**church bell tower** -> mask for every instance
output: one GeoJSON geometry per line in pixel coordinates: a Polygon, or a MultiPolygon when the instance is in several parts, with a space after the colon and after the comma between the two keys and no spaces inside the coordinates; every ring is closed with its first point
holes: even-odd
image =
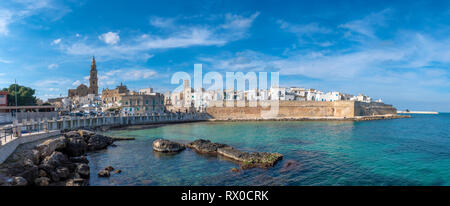
{"type": "Polygon", "coordinates": [[[96,65],[95,58],[94,56],[92,59],[90,74],[89,83],[89,87],[90,93],[94,94],[98,94],[98,81],[96,65]]]}

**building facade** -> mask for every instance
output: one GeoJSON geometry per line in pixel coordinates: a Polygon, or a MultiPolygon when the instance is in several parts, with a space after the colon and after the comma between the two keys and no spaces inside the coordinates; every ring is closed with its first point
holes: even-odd
{"type": "Polygon", "coordinates": [[[68,96],[71,98],[76,96],[80,96],[81,97],[86,96],[89,94],[93,94],[98,95],[98,83],[97,70],[96,66],[95,57],[93,57],[91,64],[90,76],[89,81],[89,87],[83,84],[79,85],[76,89],[69,89],[68,92],[68,96]]]}
{"type": "Polygon", "coordinates": [[[165,112],[164,99],[164,95],[157,93],[148,94],[137,92],[131,92],[122,96],[121,99],[122,112],[126,114],[133,114],[131,115],[140,114],[153,114],[157,113],[160,114],[165,112]]]}

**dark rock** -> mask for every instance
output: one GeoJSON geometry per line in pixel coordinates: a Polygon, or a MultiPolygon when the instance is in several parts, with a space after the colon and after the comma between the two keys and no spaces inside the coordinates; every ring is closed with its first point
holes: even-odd
{"type": "Polygon", "coordinates": [[[51,171],[48,173],[51,181],[56,182],[60,181],[60,177],[58,175],[55,171],[51,171]]]}
{"type": "MultiPolygon", "coordinates": [[[[48,177],[48,174],[52,172],[55,168],[56,167],[48,164],[41,164],[38,166],[39,170],[43,170],[47,175],[48,177]]],[[[40,175],[42,173],[39,173],[39,177],[40,175]]]]}
{"type": "Polygon", "coordinates": [[[198,152],[201,153],[216,153],[218,148],[231,148],[231,147],[225,144],[216,143],[212,143],[210,140],[198,139],[186,145],[186,147],[193,149],[198,152]]]}
{"type": "Polygon", "coordinates": [[[34,149],[31,152],[31,159],[33,163],[33,164],[38,165],[39,165],[41,156],[39,151],[34,149]]]}
{"type": "Polygon", "coordinates": [[[65,179],[69,177],[70,173],[69,169],[66,167],[60,167],[56,168],[56,173],[59,177],[61,179],[65,179]]]}
{"type": "Polygon", "coordinates": [[[39,171],[39,177],[47,177],[47,174],[45,170],[41,169],[39,171]]]}
{"type": "Polygon", "coordinates": [[[237,172],[235,173],[240,172],[240,170],[236,168],[232,168],[231,171],[233,172],[237,172]]]}
{"type": "Polygon", "coordinates": [[[65,186],[86,186],[88,185],[88,181],[84,179],[80,178],[75,178],[73,179],[69,179],[65,182],[65,186]]]}
{"type": "Polygon", "coordinates": [[[15,186],[24,186],[28,185],[28,181],[24,178],[19,176],[15,177],[13,177],[12,180],[12,185],[15,186]]]}
{"type": "Polygon", "coordinates": [[[283,155],[282,155],[278,153],[256,152],[251,153],[245,152],[240,151],[232,148],[218,148],[217,153],[224,156],[238,161],[242,163],[241,169],[249,169],[255,167],[266,168],[271,167],[278,161],[282,159],[283,155]]]}
{"type": "Polygon", "coordinates": [[[55,168],[60,165],[65,164],[66,164],[70,163],[67,156],[60,152],[55,151],[49,156],[45,157],[43,161],[42,162],[43,165],[48,165],[52,167],[53,168],[55,168]]]}
{"type": "Polygon", "coordinates": [[[179,143],[168,140],[162,139],[158,139],[153,142],[153,148],[155,151],[162,152],[177,152],[181,151],[185,149],[184,145],[179,143]]]}
{"type": "Polygon", "coordinates": [[[90,169],[88,165],[89,164],[82,163],[78,163],[76,168],[75,171],[77,173],[82,177],[85,178],[89,178],[90,176],[90,169]]]}
{"type": "Polygon", "coordinates": [[[33,182],[34,180],[35,179],[39,177],[39,170],[38,166],[34,165],[28,165],[23,167],[21,172],[16,175],[16,176],[20,176],[24,178],[29,182],[33,182]]]}
{"type": "Polygon", "coordinates": [[[99,177],[109,177],[110,176],[110,172],[108,170],[102,169],[104,170],[100,170],[98,174],[99,177]]]}
{"type": "Polygon", "coordinates": [[[87,163],[85,164],[89,163],[89,161],[86,156],[80,156],[78,157],[70,157],[69,160],[74,163],[87,163]]]}
{"type": "Polygon", "coordinates": [[[112,137],[112,140],[115,141],[122,141],[135,140],[135,138],[133,137],[112,137]]]}
{"type": "Polygon", "coordinates": [[[88,145],[84,140],[82,137],[73,137],[68,139],[66,148],[65,148],[64,152],[68,155],[72,157],[80,156],[85,154],[88,150],[88,145]]]}
{"type": "Polygon", "coordinates": [[[283,165],[283,166],[280,170],[280,172],[287,172],[292,170],[296,170],[299,169],[300,165],[300,163],[298,161],[294,160],[287,160],[283,165]]]}
{"type": "Polygon", "coordinates": [[[99,150],[104,149],[108,146],[112,144],[113,142],[112,138],[105,136],[97,134],[93,135],[92,134],[87,142],[88,146],[88,150],[91,151],[99,150]]]}
{"type": "Polygon", "coordinates": [[[115,169],[111,166],[108,166],[103,169],[107,170],[110,171],[110,172],[114,170],[115,169]]]}
{"type": "Polygon", "coordinates": [[[34,181],[35,185],[40,186],[48,186],[50,182],[50,179],[46,177],[38,177],[40,178],[36,178],[34,181]]]}

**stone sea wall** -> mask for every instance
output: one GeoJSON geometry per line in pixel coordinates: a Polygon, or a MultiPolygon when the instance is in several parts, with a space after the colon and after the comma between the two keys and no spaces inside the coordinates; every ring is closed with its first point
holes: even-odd
{"type": "MultiPolygon", "coordinates": [[[[246,102],[235,102],[235,107],[226,107],[227,103],[225,101],[223,107],[217,106],[209,107],[205,110],[213,119],[222,120],[234,120],[257,119],[284,119],[307,118],[352,118],[360,116],[387,115],[396,115],[396,109],[390,105],[382,103],[367,103],[351,101],[322,102],[304,101],[284,101],[272,102],[272,107],[259,103],[255,103],[251,106],[252,103],[246,102]],[[242,107],[237,106],[239,103],[242,107]],[[274,108],[278,108],[277,112],[274,108]]],[[[214,105],[218,105],[217,101],[214,105]]]]}

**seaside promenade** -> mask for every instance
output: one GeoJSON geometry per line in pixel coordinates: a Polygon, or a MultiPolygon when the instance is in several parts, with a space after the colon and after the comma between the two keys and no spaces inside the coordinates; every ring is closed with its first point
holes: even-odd
{"type": "Polygon", "coordinates": [[[77,117],[65,117],[49,119],[31,120],[20,123],[15,122],[13,125],[7,126],[0,129],[0,164],[4,162],[15,150],[19,145],[59,135],[62,131],[88,128],[107,127],[116,127],[136,125],[172,123],[184,122],[201,121],[209,119],[206,113],[180,113],[176,114],[172,113],[171,114],[155,115],[129,115],[125,116],[121,115],[113,116],[99,116],[77,117]]]}

